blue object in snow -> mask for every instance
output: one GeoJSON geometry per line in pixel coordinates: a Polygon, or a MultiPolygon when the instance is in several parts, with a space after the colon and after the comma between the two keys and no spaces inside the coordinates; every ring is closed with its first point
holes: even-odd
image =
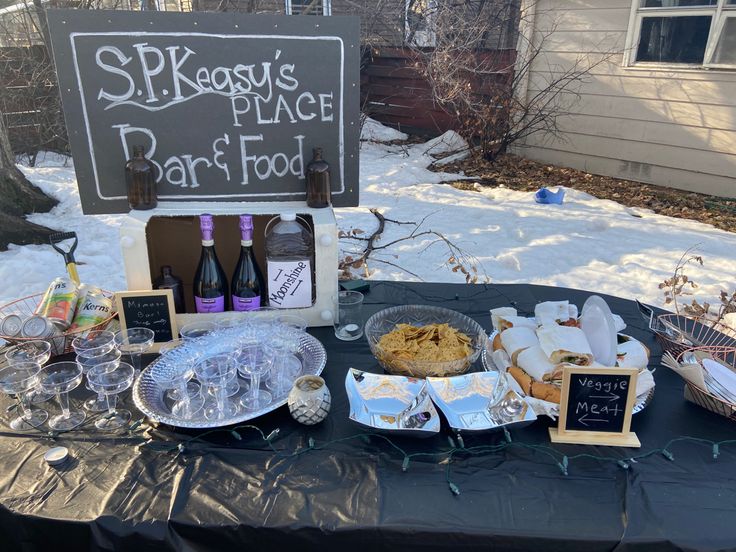
{"type": "Polygon", "coordinates": [[[542,187],[536,192],[534,197],[536,202],[542,204],[562,204],[564,199],[565,191],[564,187],[559,187],[557,191],[553,192],[544,187],[542,187]]]}

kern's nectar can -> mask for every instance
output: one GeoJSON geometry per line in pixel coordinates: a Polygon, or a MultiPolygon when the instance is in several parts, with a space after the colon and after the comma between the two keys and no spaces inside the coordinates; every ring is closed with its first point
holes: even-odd
{"type": "Polygon", "coordinates": [[[7,314],[0,322],[0,334],[9,337],[14,337],[20,334],[24,320],[19,314],[7,314]]]}
{"type": "Polygon", "coordinates": [[[24,322],[21,331],[21,336],[28,338],[45,338],[54,335],[57,331],[54,325],[47,319],[38,315],[33,315],[24,322]]]}
{"type": "Polygon", "coordinates": [[[91,328],[103,322],[112,316],[113,312],[112,299],[108,297],[98,288],[88,286],[86,292],[86,297],[80,302],[71,325],[70,329],[74,330],[82,328],[91,328]]]}
{"type": "Polygon", "coordinates": [[[72,322],[77,301],[79,294],[78,286],[69,278],[59,277],[52,282],[43,299],[42,304],[38,307],[44,306],[41,312],[38,308],[36,314],[44,316],[56,326],[59,330],[66,330],[72,322]]]}

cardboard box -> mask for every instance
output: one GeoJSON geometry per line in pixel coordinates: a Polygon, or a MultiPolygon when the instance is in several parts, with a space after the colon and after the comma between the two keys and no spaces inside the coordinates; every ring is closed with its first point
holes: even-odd
{"type": "MultiPolygon", "coordinates": [[[[254,220],[254,251],[261,270],[266,275],[264,232],[269,220],[283,212],[291,211],[306,220],[313,232],[315,247],[314,280],[316,287],[314,304],[310,307],[283,311],[301,316],[312,326],[332,325],[335,300],[338,288],[338,250],[337,227],[332,208],[310,209],[302,202],[216,203],[195,203],[161,202],[156,209],[149,211],[131,211],[120,232],[128,290],[149,290],[160,273],[161,265],[171,265],[174,274],[183,280],[188,313],[194,313],[192,282],[200,256],[201,242],[198,215],[205,213],[213,214],[215,224],[215,244],[217,255],[228,278],[232,276],[240,251],[239,214],[251,214],[254,220]]],[[[217,319],[219,313],[204,314],[178,314],[177,319],[179,326],[198,319],[217,319]]]]}

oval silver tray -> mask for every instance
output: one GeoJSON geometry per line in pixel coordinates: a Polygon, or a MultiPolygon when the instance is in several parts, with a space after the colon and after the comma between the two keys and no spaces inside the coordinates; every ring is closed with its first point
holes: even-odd
{"type": "MultiPolygon", "coordinates": [[[[192,347],[185,342],[182,346],[157,359],[144,370],[136,381],[133,388],[133,399],[136,406],[143,414],[153,421],[177,427],[196,429],[206,429],[227,426],[245,422],[268,413],[286,404],[287,395],[276,398],[269,406],[257,411],[240,411],[234,416],[220,420],[210,420],[199,418],[192,420],[172,415],[170,408],[164,398],[164,392],[153,379],[152,374],[158,370],[166,371],[174,369],[178,363],[194,361],[200,353],[194,351],[192,347]]],[[[296,354],[302,362],[302,375],[320,375],[326,363],[326,353],[321,341],[304,332],[300,339],[299,348],[296,354]]],[[[207,354],[216,354],[223,351],[217,342],[207,348],[207,354]]],[[[246,381],[238,377],[239,382],[246,381]]]]}
{"type": "MultiPolygon", "coordinates": [[[[646,408],[653,398],[655,388],[653,387],[650,391],[641,395],[636,397],[636,401],[632,409],[632,414],[637,414],[646,408]]],[[[481,354],[481,359],[484,370],[489,371],[499,371],[499,367],[497,367],[490,356],[490,351],[488,349],[484,349],[481,354]]],[[[498,331],[493,331],[488,339],[492,342],[498,331]]]]}

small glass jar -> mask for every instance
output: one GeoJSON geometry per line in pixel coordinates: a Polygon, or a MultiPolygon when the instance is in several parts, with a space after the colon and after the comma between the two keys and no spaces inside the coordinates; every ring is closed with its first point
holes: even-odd
{"type": "Polygon", "coordinates": [[[307,165],[306,174],[307,206],[314,208],[324,208],[329,206],[331,202],[330,191],[330,180],[329,165],[322,157],[322,148],[313,148],[313,160],[307,165]]]}
{"type": "Polygon", "coordinates": [[[130,209],[141,210],[148,210],[157,207],[157,198],[155,178],[155,166],[151,161],[145,158],[143,146],[133,146],[133,157],[125,164],[125,175],[128,201],[130,209]]]}

